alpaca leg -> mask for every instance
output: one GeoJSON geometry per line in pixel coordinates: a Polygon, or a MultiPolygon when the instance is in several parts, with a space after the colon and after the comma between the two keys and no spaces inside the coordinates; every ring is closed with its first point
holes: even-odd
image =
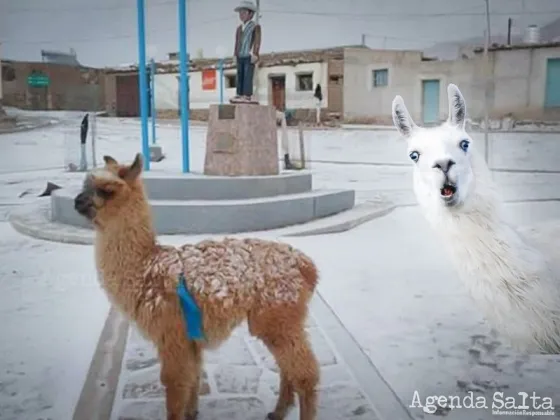
{"type": "Polygon", "coordinates": [[[294,405],[294,395],[295,391],[291,383],[287,377],[281,372],[280,377],[280,387],[278,400],[274,411],[268,414],[268,420],[283,420],[287,415],[289,411],[294,405]]]}
{"type": "Polygon", "coordinates": [[[316,388],[319,382],[319,366],[308,339],[305,331],[301,331],[300,333],[284,341],[283,345],[275,350],[277,362],[280,368],[290,380],[298,396],[300,408],[300,420],[315,420],[317,415],[317,392],[316,388]]]}
{"type": "Polygon", "coordinates": [[[193,382],[187,392],[187,399],[186,420],[196,420],[198,413],[198,406],[199,398],[202,367],[202,350],[194,343],[192,343],[192,355],[190,359],[192,360],[192,371],[190,368],[188,374],[193,376],[193,382]]]}
{"type": "Polygon", "coordinates": [[[303,298],[294,306],[285,305],[249,313],[248,319],[250,334],[261,339],[274,357],[280,370],[281,381],[279,398],[274,412],[269,415],[270,419],[283,420],[293,403],[295,390],[298,395],[300,407],[300,420],[315,420],[317,413],[317,393],[316,388],[319,382],[319,365],[313,352],[304,327],[307,311],[307,299],[303,298]]]}
{"type": "Polygon", "coordinates": [[[293,392],[295,391],[298,395],[300,407],[300,420],[315,420],[317,412],[317,394],[316,387],[319,381],[319,366],[305,332],[302,328],[294,331],[286,330],[282,333],[274,331],[274,335],[261,335],[262,339],[275,358],[280,370],[281,381],[279,398],[274,412],[269,415],[269,419],[278,420],[283,420],[293,403],[293,392]]]}
{"type": "Polygon", "coordinates": [[[188,352],[176,348],[171,351],[166,351],[160,352],[161,366],[161,373],[160,378],[165,390],[167,416],[167,420],[184,420],[189,397],[193,384],[193,377],[189,373],[188,352]]]}
{"type": "Polygon", "coordinates": [[[175,364],[167,363],[162,360],[162,364],[161,381],[165,389],[167,420],[184,420],[187,400],[187,380],[182,378],[187,376],[186,370],[178,369],[175,364]],[[183,370],[183,375],[180,374],[183,370]]]}

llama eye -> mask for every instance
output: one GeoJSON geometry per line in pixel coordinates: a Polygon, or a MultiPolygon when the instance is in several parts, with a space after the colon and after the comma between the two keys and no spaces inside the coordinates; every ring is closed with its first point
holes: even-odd
{"type": "Polygon", "coordinates": [[[417,162],[420,156],[420,154],[418,152],[414,151],[409,154],[410,159],[414,161],[415,162],[417,162]]]}
{"type": "Polygon", "coordinates": [[[465,152],[467,152],[470,142],[466,140],[462,140],[459,145],[460,148],[465,152]]]}

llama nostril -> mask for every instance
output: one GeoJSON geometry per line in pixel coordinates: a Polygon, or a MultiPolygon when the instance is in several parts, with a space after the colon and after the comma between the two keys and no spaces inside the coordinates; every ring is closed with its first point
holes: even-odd
{"type": "Polygon", "coordinates": [[[440,169],[442,172],[446,174],[455,163],[456,162],[451,159],[445,159],[447,160],[442,160],[436,161],[432,167],[432,168],[436,169],[440,169]]]}

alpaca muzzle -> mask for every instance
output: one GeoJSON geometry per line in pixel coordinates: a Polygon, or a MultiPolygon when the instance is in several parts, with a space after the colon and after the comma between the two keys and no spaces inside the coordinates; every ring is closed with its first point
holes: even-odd
{"type": "Polygon", "coordinates": [[[82,192],[75,197],[74,203],[74,207],[77,212],[81,215],[90,218],[93,216],[93,204],[92,197],[88,194],[82,192]]]}

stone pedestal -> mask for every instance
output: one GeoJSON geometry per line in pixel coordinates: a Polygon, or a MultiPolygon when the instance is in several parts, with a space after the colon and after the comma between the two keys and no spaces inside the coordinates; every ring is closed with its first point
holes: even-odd
{"type": "Polygon", "coordinates": [[[276,118],[276,110],[271,106],[251,104],[211,105],[209,115],[204,171],[204,175],[237,176],[277,175],[279,170],[276,118]]]}

